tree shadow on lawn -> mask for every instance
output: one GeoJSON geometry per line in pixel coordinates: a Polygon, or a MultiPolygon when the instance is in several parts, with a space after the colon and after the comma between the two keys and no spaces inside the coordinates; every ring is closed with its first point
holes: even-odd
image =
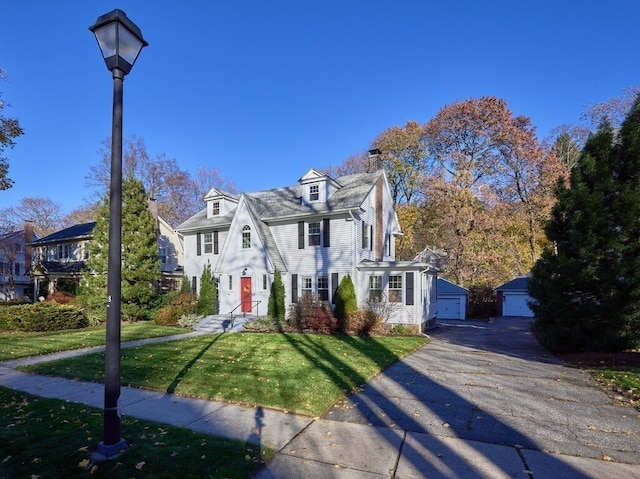
{"type": "MultiPolygon", "coordinates": [[[[465,471],[464,477],[490,477],[484,467],[499,471],[506,477],[528,477],[528,467],[521,452],[521,448],[540,450],[534,439],[511,427],[445,386],[433,380],[404,361],[394,364],[381,373],[390,381],[384,390],[373,383],[364,384],[367,380],[350,367],[347,361],[314,340],[312,335],[303,336],[306,345],[318,355],[327,359],[335,367],[330,367],[320,362],[318,366],[330,380],[347,392],[354,387],[344,377],[355,378],[363,387],[360,393],[353,394],[346,399],[351,405],[345,409],[335,404],[321,418],[328,420],[355,423],[390,428],[402,436],[400,450],[393,452],[404,460],[403,467],[424,474],[442,474],[455,464],[459,471],[461,466],[465,471]],[[460,444],[450,441],[455,438],[470,441],[465,443],[466,452],[463,456],[457,449],[460,444]],[[510,447],[509,453],[503,448],[499,451],[492,450],[486,445],[510,447]],[[505,462],[501,456],[506,453],[511,454],[511,460],[505,462]],[[500,470],[501,464],[505,465],[511,470],[500,470]],[[470,448],[472,457],[482,461],[470,461],[470,448]],[[345,375],[341,375],[336,371],[343,371],[345,375]]],[[[358,337],[342,336],[340,340],[376,361],[365,341],[358,337]]],[[[581,477],[581,473],[549,455],[550,464],[572,477],[581,477]]],[[[315,358],[287,336],[292,347],[309,360],[315,358]]],[[[397,436],[384,435],[390,447],[397,447],[397,436]]],[[[313,444],[309,449],[321,450],[322,444],[313,444]]],[[[396,459],[396,469],[392,473],[393,478],[401,461],[396,459]]]]}
{"type": "Polygon", "coordinates": [[[202,348],[200,352],[191,359],[176,376],[169,386],[167,388],[166,393],[173,394],[180,383],[183,379],[190,371],[193,367],[204,355],[213,345],[217,341],[222,337],[222,334],[218,334],[208,343],[202,348]]]}

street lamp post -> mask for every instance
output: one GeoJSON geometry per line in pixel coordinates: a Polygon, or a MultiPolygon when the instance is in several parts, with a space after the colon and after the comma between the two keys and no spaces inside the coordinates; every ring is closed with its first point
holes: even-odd
{"type": "Polygon", "coordinates": [[[110,203],[107,294],[106,338],[105,363],[104,432],[103,441],[99,443],[97,452],[107,458],[115,456],[123,449],[127,447],[126,441],[121,438],[120,425],[120,418],[118,414],[118,399],[120,395],[120,351],[121,279],[122,179],[122,122],[123,86],[124,76],[129,73],[142,48],[148,44],[143,38],[140,30],[119,8],[99,17],[94,25],[89,28],[95,35],[107,67],[112,73],[114,82],[110,185],[110,203]]]}

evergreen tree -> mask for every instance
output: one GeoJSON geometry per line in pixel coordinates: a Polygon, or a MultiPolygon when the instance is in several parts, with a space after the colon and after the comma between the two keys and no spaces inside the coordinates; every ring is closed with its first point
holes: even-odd
{"type": "MultiPolygon", "coordinates": [[[[148,208],[146,195],[140,182],[134,179],[125,179],[123,183],[122,234],[121,315],[123,320],[134,320],[150,319],[155,295],[155,286],[160,278],[160,268],[155,221],[148,208]]],[[[106,199],[99,209],[93,234],[93,238],[89,245],[88,271],[84,276],[84,284],[81,294],[87,305],[90,316],[94,322],[104,320],[106,316],[106,292],[108,260],[109,205],[106,199]]]]}
{"type": "Polygon", "coordinates": [[[274,279],[272,283],[268,303],[268,316],[279,322],[283,322],[285,319],[285,291],[280,272],[276,270],[274,275],[274,279]]]}
{"type": "Polygon", "coordinates": [[[180,294],[185,293],[190,293],[191,291],[191,285],[189,279],[186,275],[183,275],[181,282],[181,286],[179,292],[180,294]]]}
{"type": "Polygon", "coordinates": [[[346,275],[341,280],[336,292],[336,298],[334,315],[338,321],[340,330],[345,332],[348,315],[358,309],[355,289],[350,275],[346,275]]]}
{"type": "Polygon", "coordinates": [[[211,265],[208,261],[202,271],[200,286],[200,292],[198,298],[196,310],[199,315],[210,315],[218,313],[217,283],[212,273],[211,265]]]}
{"type": "Polygon", "coordinates": [[[637,102],[618,134],[606,123],[587,142],[571,174],[570,187],[560,185],[557,192],[557,202],[547,229],[547,235],[555,250],[546,250],[533,269],[529,285],[530,295],[536,300],[532,307],[536,316],[536,326],[544,345],[556,351],[597,350],[621,350],[637,345],[640,339],[639,323],[640,275],[640,195],[636,194],[640,183],[640,107],[637,102]]]}

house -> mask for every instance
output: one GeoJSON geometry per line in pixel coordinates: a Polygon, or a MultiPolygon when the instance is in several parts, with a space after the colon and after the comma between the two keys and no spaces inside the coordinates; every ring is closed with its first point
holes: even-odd
{"type": "Polygon", "coordinates": [[[435,319],[437,267],[422,261],[395,261],[395,238],[401,233],[384,170],[332,178],[311,168],[292,186],[236,195],[212,188],[204,198],[205,208],[176,228],[184,242],[184,267],[194,292],[199,292],[200,275],[208,262],[218,283],[220,313],[248,313],[266,315],[271,285],[276,270],[280,272],[285,288],[285,300],[288,307],[297,302],[304,293],[311,293],[321,300],[334,303],[336,290],[343,277],[351,275],[360,307],[371,301],[383,301],[391,306],[392,314],[388,322],[426,327],[435,319]]]}
{"type": "MultiPolygon", "coordinates": [[[[94,221],[69,227],[29,243],[34,248],[33,257],[33,265],[31,273],[35,284],[35,294],[39,296],[79,285],[83,273],[86,269],[86,262],[89,252],[89,244],[93,237],[94,221]]],[[[154,214],[156,221],[156,230],[161,268],[161,281],[159,286],[162,291],[174,290],[179,288],[183,277],[182,262],[182,244],[173,228],[161,218],[154,214]]],[[[153,215],[155,210],[150,207],[153,215]]]]}
{"type": "Polygon", "coordinates": [[[499,316],[508,316],[533,317],[534,315],[528,304],[533,299],[529,296],[528,289],[529,275],[525,275],[514,279],[496,288],[497,298],[497,308],[499,316]]]}
{"type": "Polygon", "coordinates": [[[0,235],[0,301],[5,301],[13,299],[22,299],[31,297],[31,278],[29,274],[32,260],[32,248],[30,244],[35,238],[33,222],[27,222],[22,230],[10,231],[0,235]]]}
{"type": "Polygon", "coordinates": [[[437,315],[437,319],[449,319],[464,320],[466,319],[469,291],[464,288],[442,278],[437,278],[437,302],[438,306],[437,315]]]}

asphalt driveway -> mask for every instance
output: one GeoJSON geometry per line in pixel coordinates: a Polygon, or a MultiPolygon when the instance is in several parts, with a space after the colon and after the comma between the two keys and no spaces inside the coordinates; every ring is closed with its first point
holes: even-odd
{"type": "Polygon", "coordinates": [[[286,477],[361,477],[432,478],[449,477],[590,478],[613,477],[640,478],[640,415],[635,409],[616,405],[597,385],[588,373],[563,364],[540,347],[530,331],[530,318],[500,318],[493,323],[440,321],[430,344],[389,368],[364,386],[362,390],[336,405],[311,424],[282,449],[259,478],[286,477]]]}

